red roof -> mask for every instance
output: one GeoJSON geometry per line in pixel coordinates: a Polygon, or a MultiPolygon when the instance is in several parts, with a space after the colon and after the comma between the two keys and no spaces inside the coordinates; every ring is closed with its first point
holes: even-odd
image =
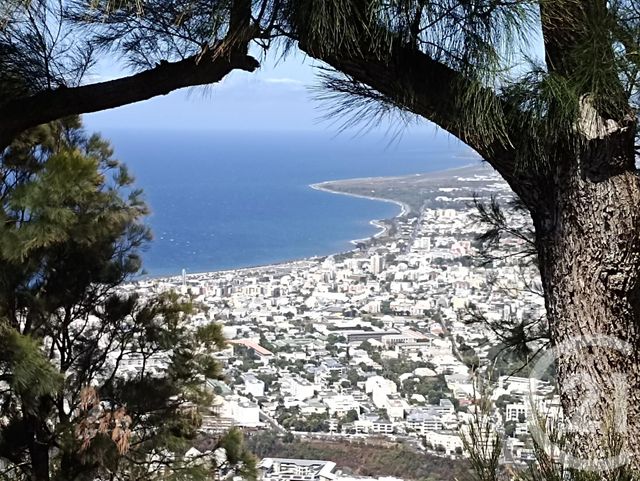
{"type": "Polygon", "coordinates": [[[270,351],[261,346],[256,342],[249,339],[241,339],[237,340],[233,340],[227,341],[231,344],[243,345],[249,348],[254,350],[258,355],[263,356],[273,356],[274,354],[270,351]]]}

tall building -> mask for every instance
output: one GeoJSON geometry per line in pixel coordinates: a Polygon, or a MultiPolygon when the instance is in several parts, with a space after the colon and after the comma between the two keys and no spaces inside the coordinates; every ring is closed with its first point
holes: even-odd
{"type": "Polygon", "coordinates": [[[383,257],[377,254],[375,254],[371,257],[370,262],[370,272],[377,275],[383,271],[385,262],[383,257]]]}
{"type": "Polygon", "coordinates": [[[431,238],[429,237],[420,237],[416,239],[415,243],[415,247],[429,251],[431,250],[431,238]]]}

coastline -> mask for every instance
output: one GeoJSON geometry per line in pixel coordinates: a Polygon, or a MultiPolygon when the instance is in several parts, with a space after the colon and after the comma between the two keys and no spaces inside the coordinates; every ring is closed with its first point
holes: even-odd
{"type": "MultiPolygon", "coordinates": [[[[349,241],[354,247],[348,250],[299,258],[288,259],[282,261],[241,267],[193,272],[187,273],[187,277],[200,277],[210,275],[256,271],[262,271],[272,269],[285,269],[301,263],[316,262],[330,256],[350,253],[356,250],[356,245],[383,236],[387,232],[388,228],[384,221],[398,218],[406,215],[411,212],[411,208],[403,202],[391,199],[337,191],[330,189],[325,185],[342,181],[362,180],[407,177],[405,176],[384,176],[382,177],[374,177],[332,180],[325,181],[308,185],[311,189],[328,193],[360,198],[377,201],[392,203],[400,207],[400,212],[394,216],[387,219],[372,219],[368,223],[380,230],[376,233],[366,238],[354,239],[349,241]]],[[[477,168],[479,163],[475,162],[461,166],[416,175],[424,176],[436,179],[443,176],[454,175],[458,171],[477,168]]],[[[169,275],[158,275],[148,274],[137,279],[137,281],[180,279],[181,274],[177,273],[169,275]]]]}
{"type": "MultiPolygon", "coordinates": [[[[395,204],[401,208],[400,212],[392,218],[398,218],[410,213],[411,209],[407,204],[396,200],[385,198],[355,194],[333,190],[325,186],[336,181],[326,181],[318,183],[310,184],[309,187],[315,190],[333,194],[342,195],[370,200],[391,203],[395,204]]],[[[351,244],[356,245],[384,235],[387,231],[388,227],[382,223],[385,219],[372,219],[368,223],[380,230],[371,236],[359,239],[353,239],[349,241],[351,244]]]]}
{"type": "MultiPolygon", "coordinates": [[[[388,230],[388,226],[384,224],[384,221],[401,217],[412,211],[407,204],[399,201],[388,199],[336,191],[330,189],[323,186],[323,184],[328,184],[335,181],[325,181],[308,185],[312,189],[323,192],[361,198],[369,200],[392,203],[400,207],[400,212],[391,218],[385,219],[373,219],[369,221],[369,224],[380,230],[372,235],[364,238],[350,240],[349,243],[353,245],[353,248],[328,254],[316,255],[307,257],[290,259],[279,262],[227,269],[211,270],[187,273],[185,277],[190,278],[212,275],[223,275],[225,274],[267,270],[274,269],[285,269],[293,266],[297,264],[312,262],[316,262],[332,255],[337,255],[350,253],[356,251],[357,244],[367,242],[371,240],[385,235],[388,230]]],[[[181,274],[176,273],[172,275],[148,275],[138,280],[173,280],[181,278],[181,274]]]]}
{"type": "Polygon", "coordinates": [[[359,194],[355,194],[333,190],[327,187],[326,188],[326,184],[330,184],[337,181],[325,181],[318,183],[310,184],[309,187],[315,190],[336,194],[378,201],[396,204],[401,208],[401,212],[393,217],[400,217],[410,212],[409,206],[403,202],[391,199],[371,196],[367,196],[359,194]]]}

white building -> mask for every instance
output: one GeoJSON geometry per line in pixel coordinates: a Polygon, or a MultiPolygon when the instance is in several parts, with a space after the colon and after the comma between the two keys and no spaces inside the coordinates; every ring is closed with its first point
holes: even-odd
{"type": "Polygon", "coordinates": [[[327,406],[330,416],[335,416],[342,417],[352,410],[359,412],[360,405],[354,398],[352,395],[336,394],[336,395],[324,397],[321,401],[327,406]]]}
{"type": "Polygon", "coordinates": [[[230,419],[233,425],[245,427],[255,427],[261,425],[260,418],[260,410],[258,404],[251,401],[247,398],[235,395],[230,396],[222,396],[218,397],[218,406],[214,409],[222,419],[226,418],[230,419]]]}
{"type": "Polygon", "coordinates": [[[290,380],[289,383],[289,388],[291,396],[300,401],[312,398],[315,394],[316,386],[312,383],[306,379],[301,378],[297,377],[290,380]]]}
{"type": "Polygon", "coordinates": [[[376,434],[393,434],[395,429],[393,423],[379,419],[373,420],[367,419],[363,419],[354,421],[353,426],[356,433],[369,434],[371,433],[376,434]]]}
{"type": "Polygon", "coordinates": [[[408,414],[406,420],[407,426],[416,432],[423,435],[428,431],[436,431],[445,429],[441,416],[438,415],[432,407],[426,407],[424,408],[413,408],[408,414]]]}
{"type": "Polygon", "coordinates": [[[406,404],[398,394],[392,394],[387,397],[386,411],[387,415],[391,421],[396,421],[404,419],[404,415],[406,404]]]}
{"type": "Polygon", "coordinates": [[[377,275],[381,273],[384,269],[385,265],[385,261],[383,257],[377,254],[375,254],[371,257],[370,262],[370,272],[377,275]]]}
{"type": "Polygon", "coordinates": [[[506,421],[514,421],[518,422],[522,419],[523,422],[527,420],[529,415],[529,408],[528,404],[522,403],[515,403],[511,404],[507,404],[505,409],[506,413],[506,421]]]}
{"type": "Polygon", "coordinates": [[[446,453],[453,454],[462,453],[464,449],[462,438],[459,433],[450,431],[431,431],[425,433],[425,439],[426,443],[431,444],[434,449],[444,449],[446,453]]]}
{"type": "Polygon", "coordinates": [[[337,464],[330,461],[276,458],[264,458],[259,465],[260,479],[263,481],[334,481],[337,477],[333,472],[337,464]]]}
{"type": "Polygon", "coordinates": [[[255,397],[260,397],[264,396],[265,385],[264,382],[258,379],[252,375],[244,375],[244,389],[246,393],[250,394],[255,397]]]}
{"type": "Polygon", "coordinates": [[[392,381],[381,376],[372,376],[367,379],[365,383],[365,392],[371,395],[373,403],[377,408],[382,409],[386,408],[388,401],[388,396],[397,393],[397,385],[392,381]]]}

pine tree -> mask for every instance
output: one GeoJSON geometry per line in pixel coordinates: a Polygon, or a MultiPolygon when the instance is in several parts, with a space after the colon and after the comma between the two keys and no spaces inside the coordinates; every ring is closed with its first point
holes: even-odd
{"type": "Polygon", "coordinates": [[[313,2],[291,0],[285,9],[289,35],[306,53],[336,69],[325,76],[325,98],[334,103],[336,113],[351,112],[364,119],[395,111],[427,119],[472,147],[503,177],[532,218],[535,231],[534,247],[544,290],[550,343],[558,347],[557,372],[565,415],[579,427],[572,444],[575,458],[588,461],[592,468],[607,469],[607,458],[640,465],[640,245],[640,179],[636,168],[640,69],[640,9],[636,0],[456,1],[386,1],[366,0],[313,2]],[[540,38],[544,56],[538,60],[523,48],[540,38]]]}
{"type": "Polygon", "coordinates": [[[64,117],[108,109],[164,95],[181,88],[215,84],[234,70],[253,72],[259,67],[258,61],[248,53],[249,43],[261,39],[263,32],[251,26],[251,0],[244,0],[3,0],[0,4],[0,152],[22,131],[64,117]],[[105,82],[87,82],[87,74],[102,52],[124,57],[133,72],[105,82]]]}
{"type": "Polygon", "coordinates": [[[225,344],[218,324],[196,329],[189,326],[188,318],[193,309],[190,301],[171,292],[144,295],[120,289],[121,284],[140,271],[140,252],[151,236],[143,221],[147,208],[124,165],[112,158],[112,150],[102,138],[85,134],[76,117],[35,128],[18,138],[0,159],[0,197],[2,204],[0,235],[0,392],[0,457],[7,465],[4,477],[37,481],[88,479],[205,479],[220,470],[238,469],[251,478],[253,462],[235,431],[216,440],[212,449],[225,448],[228,455],[224,466],[211,455],[188,460],[183,455],[197,441],[201,417],[213,394],[206,390],[204,380],[221,376],[212,354],[225,344]]]}

